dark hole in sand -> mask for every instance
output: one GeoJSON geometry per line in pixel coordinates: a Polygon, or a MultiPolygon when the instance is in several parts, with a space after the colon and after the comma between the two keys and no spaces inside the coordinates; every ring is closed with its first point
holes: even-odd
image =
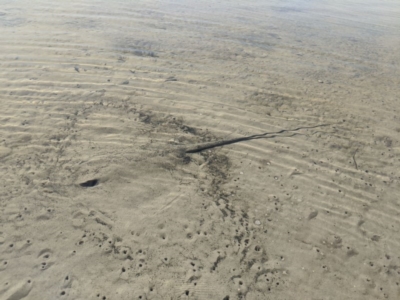
{"type": "Polygon", "coordinates": [[[82,187],[93,187],[97,185],[98,185],[99,181],[98,179],[91,179],[93,180],[89,180],[85,182],[78,184],[82,187]]]}

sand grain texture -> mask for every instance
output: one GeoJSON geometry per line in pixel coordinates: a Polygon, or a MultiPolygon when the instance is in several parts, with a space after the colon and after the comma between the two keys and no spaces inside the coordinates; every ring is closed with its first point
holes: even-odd
{"type": "Polygon", "coordinates": [[[368,5],[340,1],[330,4],[314,1],[286,3],[279,1],[81,1],[54,2],[44,1],[0,1],[0,299],[220,299],[400,299],[399,215],[400,175],[400,121],[398,113],[400,89],[399,8],[397,2],[368,0],[368,5]],[[195,153],[184,152],[198,145],[265,133],[282,132],[273,136],[223,145],[195,153]],[[295,134],[283,130],[301,127],[295,134]],[[320,124],[334,124],[330,126],[308,128],[320,124]]]}

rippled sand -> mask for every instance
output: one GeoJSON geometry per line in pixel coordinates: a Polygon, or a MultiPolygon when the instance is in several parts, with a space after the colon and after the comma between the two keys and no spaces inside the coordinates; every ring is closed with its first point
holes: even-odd
{"type": "Polygon", "coordinates": [[[400,6],[397,1],[193,1],[0,1],[0,299],[219,299],[399,299],[400,295],[400,201],[400,114],[400,6]],[[184,152],[200,144],[277,131],[262,138],[215,147],[196,153],[184,152]]]}

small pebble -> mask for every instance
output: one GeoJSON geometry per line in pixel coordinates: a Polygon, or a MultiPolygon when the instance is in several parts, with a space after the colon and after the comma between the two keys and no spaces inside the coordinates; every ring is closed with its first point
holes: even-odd
{"type": "Polygon", "coordinates": [[[261,225],[261,221],[260,220],[256,220],[255,223],[257,225],[261,225]]]}
{"type": "Polygon", "coordinates": [[[240,175],[243,175],[243,172],[240,172],[240,175]]]}

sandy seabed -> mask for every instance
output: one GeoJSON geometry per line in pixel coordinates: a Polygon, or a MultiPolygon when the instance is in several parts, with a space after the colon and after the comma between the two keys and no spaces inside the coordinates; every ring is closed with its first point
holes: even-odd
{"type": "Polygon", "coordinates": [[[400,8],[396,1],[340,1],[330,4],[319,1],[153,1],[0,1],[0,300],[33,299],[215,299],[219,300],[254,299],[400,299],[400,119],[399,115],[400,93],[400,8]],[[193,153],[185,152],[201,144],[269,132],[264,137],[220,146],[193,153]]]}

